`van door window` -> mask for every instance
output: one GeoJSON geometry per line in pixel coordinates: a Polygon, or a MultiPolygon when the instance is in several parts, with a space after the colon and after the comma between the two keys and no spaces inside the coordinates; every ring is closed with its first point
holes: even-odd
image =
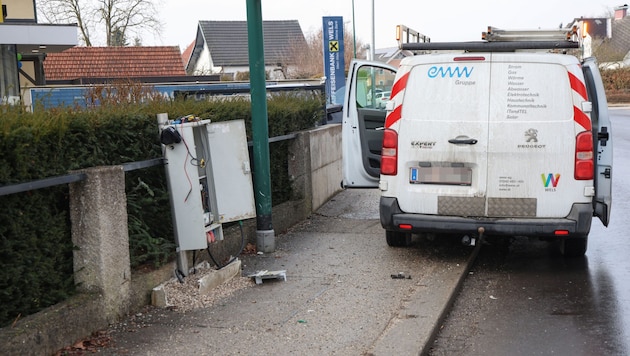
{"type": "Polygon", "coordinates": [[[360,67],[357,80],[356,101],[359,108],[369,108],[385,110],[385,104],[390,98],[391,92],[391,88],[394,82],[395,72],[383,68],[379,68],[368,66],[360,67]]]}

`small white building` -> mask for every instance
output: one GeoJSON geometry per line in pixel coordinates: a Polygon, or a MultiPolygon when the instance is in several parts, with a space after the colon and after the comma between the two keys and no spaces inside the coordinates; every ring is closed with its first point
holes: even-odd
{"type": "MultiPolygon", "coordinates": [[[[186,65],[186,71],[188,75],[204,75],[215,74],[230,75],[234,78],[238,72],[249,72],[249,61],[247,27],[247,21],[199,21],[196,38],[190,56],[186,65]]],[[[271,79],[282,79],[282,74],[291,69],[293,51],[306,47],[306,41],[298,21],[294,20],[282,20],[278,21],[263,21],[265,67],[267,72],[271,73],[271,79]]]]}

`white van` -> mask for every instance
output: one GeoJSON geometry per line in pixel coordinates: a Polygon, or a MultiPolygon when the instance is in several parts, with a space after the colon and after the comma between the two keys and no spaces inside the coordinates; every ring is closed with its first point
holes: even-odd
{"type": "Polygon", "coordinates": [[[612,138],[604,89],[596,62],[592,59],[580,61],[573,55],[542,52],[528,52],[488,46],[492,42],[474,42],[482,46],[469,51],[465,47],[405,58],[398,68],[372,62],[354,61],[350,65],[342,122],[344,187],[377,187],[381,190],[380,218],[389,246],[404,246],[410,242],[411,234],[440,234],[526,236],[560,240],[565,256],[580,256],[585,253],[592,217],[597,215],[607,227],[611,210],[612,138]],[[366,106],[366,95],[375,84],[382,88],[385,83],[391,86],[391,99],[383,110],[366,106]]]}

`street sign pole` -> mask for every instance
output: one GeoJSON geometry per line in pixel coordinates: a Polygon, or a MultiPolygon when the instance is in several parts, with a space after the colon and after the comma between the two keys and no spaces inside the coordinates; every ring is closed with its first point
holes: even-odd
{"type": "Polygon", "coordinates": [[[254,180],[257,222],[257,235],[256,242],[258,251],[267,253],[275,251],[275,235],[272,225],[272,206],[269,149],[268,136],[268,124],[264,54],[261,0],[247,0],[247,20],[251,97],[252,125],[254,180]]]}

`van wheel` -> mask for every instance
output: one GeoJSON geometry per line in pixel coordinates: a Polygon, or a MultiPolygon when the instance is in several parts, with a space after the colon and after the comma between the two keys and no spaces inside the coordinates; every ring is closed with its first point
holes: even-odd
{"type": "Polygon", "coordinates": [[[408,247],[411,243],[411,233],[405,233],[396,231],[392,231],[386,230],[386,240],[388,245],[392,247],[408,247]]]}
{"type": "Polygon", "coordinates": [[[574,237],[567,238],[562,240],[560,247],[561,249],[561,253],[566,257],[582,257],[586,252],[587,248],[588,236],[578,236],[574,237]]]}

